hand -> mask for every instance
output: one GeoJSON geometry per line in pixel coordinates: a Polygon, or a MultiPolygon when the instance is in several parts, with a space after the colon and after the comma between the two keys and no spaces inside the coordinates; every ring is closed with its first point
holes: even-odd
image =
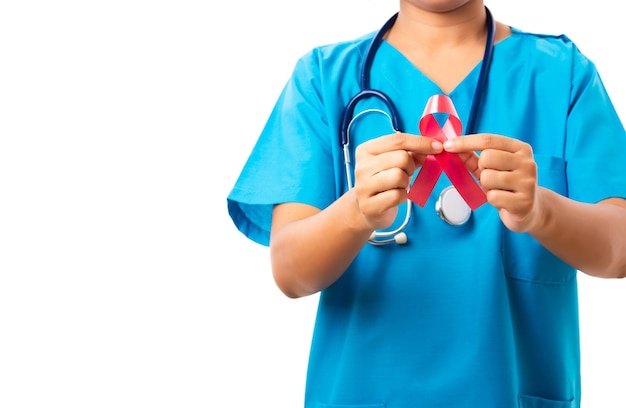
{"type": "Polygon", "coordinates": [[[531,146],[524,142],[508,137],[492,134],[475,134],[455,138],[444,142],[444,150],[460,154],[466,166],[480,182],[482,187],[486,193],[488,202],[496,208],[503,223],[511,230],[517,232],[528,231],[539,218],[538,199],[537,170],[531,146]],[[482,152],[477,156],[476,151],[482,152]]]}
{"type": "Polygon", "coordinates": [[[357,146],[355,154],[355,189],[360,210],[367,224],[373,229],[386,229],[393,223],[398,211],[398,205],[406,201],[407,197],[407,192],[412,176],[417,168],[423,164],[426,155],[440,153],[443,149],[442,144],[430,138],[402,133],[395,133],[370,140],[357,146]]]}

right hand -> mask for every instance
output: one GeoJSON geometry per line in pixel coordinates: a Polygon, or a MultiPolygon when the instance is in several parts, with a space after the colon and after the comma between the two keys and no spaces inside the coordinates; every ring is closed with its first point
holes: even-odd
{"type": "Polygon", "coordinates": [[[431,138],[404,133],[395,133],[369,140],[357,146],[355,153],[355,181],[354,185],[360,210],[367,224],[375,230],[384,229],[390,227],[396,217],[398,210],[398,205],[406,201],[408,189],[414,172],[422,165],[426,156],[430,154],[437,154],[443,152],[443,147],[441,143],[431,138]]]}

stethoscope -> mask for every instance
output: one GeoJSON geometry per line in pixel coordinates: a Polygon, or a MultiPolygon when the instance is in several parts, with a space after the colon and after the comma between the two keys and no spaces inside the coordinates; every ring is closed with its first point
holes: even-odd
{"type": "MultiPolygon", "coordinates": [[[[361,70],[360,81],[361,91],[354,96],[345,107],[342,118],[340,132],[340,141],[343,151],[347,182],[349,189],[353,188],[350,166],[349,137],[349,131],[352,123],[362,115],[368,113],[379,113],[385,115],[390,121],[394,131],[401,132],[399,115],[391,99],[385,93],[370,88],[370,72],[376,52],[382,42],[383,37],[396,21],[398,13],[396,13],[382,26],[373,39],[366,54],[361,70]],[[384,103],[389,112],[379,109],[367,109],[353,117],[355,107],[358,102],[369,97],[377,98],[384,103]]],[[[487,36],[484,54],[476,90],[472,104],[466,129],[466,133],[473,133],[481,103],[483,98],[494,47],[495,22],[489,9],[485,6],[487,22],[487,36]]],[[[450,186],[442,190],[435,207],[437,215],[447,223],[456,226],[463,225],[470,219],[471,210],[454,187],[450,186]]],[[[403,244],[407,242],[407,237],[404,230],[410,220],[412,203],[407,199],[405,217],[400,226],[390,231],[374,231],[367,242],[376,245],[384,245],[392,243],[403,244]]]]}

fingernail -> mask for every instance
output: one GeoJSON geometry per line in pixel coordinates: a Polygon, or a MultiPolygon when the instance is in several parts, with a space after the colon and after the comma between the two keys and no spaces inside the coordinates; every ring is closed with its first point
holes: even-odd
{"type": "Polygon", "coordinates": [[[443,149],[443,145],[438,141],[433,141],[431,145],[434,150],[438,151],[443,149]]]}
{"type": "Polygon", "coordinates": [[[454,147],[454,142],[450,140],[448,140],[443,143],[443,147],[446,149],[450,149],[454,147]]]}

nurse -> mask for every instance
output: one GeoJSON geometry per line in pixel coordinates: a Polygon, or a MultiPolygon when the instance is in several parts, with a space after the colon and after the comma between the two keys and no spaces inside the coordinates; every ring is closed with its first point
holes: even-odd
{"type": "Polygon", "coordinates": [[[304,407],[482,407],[578,408],[582,404],[576,271],[603,278],[626,277],[626,161],[623,157],[626,133],[593,63],[566,37],[531,33],[498,22],[493,24],[482,0],[400,0],[398,13],[380,33],[380,42],[368,53],[377,33],[315,49],[300,58],[227,201],[233,223],[253,241],[270,247],[273,278],[285,295],[294,298],[320,293],[307,376],[304,407]],[[460,225],[442,221],[440,195],[456,186],[443,171],[421,205],[407,199],[422,169],[444,164],[443,157],[456,157],[484,193],[485,204],[478,205],[460,225]],[[421,133],[420,123],[435,115],[441,128],[458,120],[463,130],[447,140],[421,133]],[[406,235],[387,245],[371,245],[372,233],[399,230],[406,235]],[[360,98],[349,110],[349,124],[342,123],[346,107],[365,87],[385,96],[360,98]],[[450,102],[454,109],[431,114],[427,106],[435,98],[450,102]],[[347,126],[347,141],[339,142],[347,126]],[[490,35],[495,45],[490,55],[490,35]],[[344,165],[344,152],[351,159],[344,165]]]}

